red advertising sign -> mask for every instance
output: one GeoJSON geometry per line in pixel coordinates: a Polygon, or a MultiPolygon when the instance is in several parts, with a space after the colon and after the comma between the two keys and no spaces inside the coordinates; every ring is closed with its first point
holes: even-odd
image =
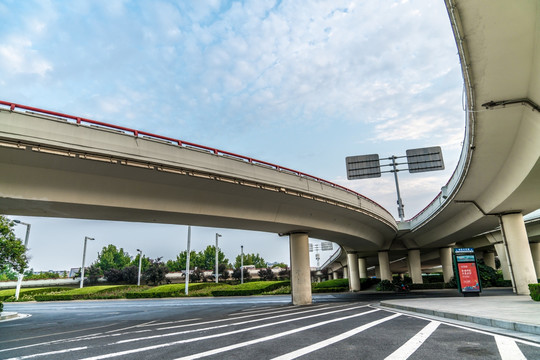
{"type": "Polygon", "coordinates": [[[473,261],[469,263],[457,263],[459,273],[461,289],[462,292],[472,292],[476,291],[479,292],[480,288],[477,271],[476,270],[476,265],[473,261]]]}

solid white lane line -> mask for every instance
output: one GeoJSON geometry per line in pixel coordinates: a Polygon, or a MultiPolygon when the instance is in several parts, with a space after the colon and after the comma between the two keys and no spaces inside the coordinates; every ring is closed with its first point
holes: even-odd
{"type": "MultiPolygon", "coordinates": [[[[162,327],[155,330],[166,330],[196,325],[210,324],[215,323],[222,322],[239,319],[248,318],[257,316],[261,316],[263,314],[250,314],[246,315],[239,316],[232,318],[226,318],[201,322],[194,324],[185,324],[173,326],[166,327],[162,327]]],[[[312,306],[310,310],[299,312],[294,308],[275,311],[269,313],[272,315],[283,313],[286,313],[280,316],[288,316],[293,315],[299,313],[316,311],[321,310],[312,306]]],[[[255,320],[261,320],[270,319],[278,316],[276,316],[269,316],[265,317],[262,317],[255,320]]],[[[344,304],[342,305],[338,305],[332,308],[337,308],[341,307],[350,306],[350,304],[344,304]]]]}
{"type": "Polygon", "coordinates": [[[88,348],[86,347],[78,347],[80,348],[75,348],[48,352],[46,353],[34,354],[23,356],[6,359],[7,360],[19,360],[28,359],[36,357],[60,354],[69,352],[83,350],[88,348]]]}
{"type": "Polygon", "coordinates": [[[405,360],[409,358],[429,337],[438,327],[441,323],[437,321],[432,321],[421,330],[404,344],[399,348],[387,357],[386,356],[385,360],[405,360]]]}
{"type": "Polygon", "coordinates": [[[402,315],[400,314],[396,314],[374,321],[351,330],[344,333],[325,340],[311,345],[286,354],[274,358],[271,360],[291,360],[296,358],[310,353],[343,340],[355,335],[381,323],[391,320],[402,315]]]}
{"type": "Polygon", "coordinates": [[[510,338],[505,336],[495,335],[495,340],[502,360],[526,360],[526,358],[521,351],[514,340],[510,338]]]}
{"type": "MultiPolygon", "coordinates": [[[[174,360],[188,360],[197,359],[208,356],[214,355],[220,353],[247,346],[271,340],[303,331],[328,324],[333,322],[345,320],[356,317],[365,315],[374,311],[369,311],[364,313],[356,314],[344,317],[320,322],[284,332],[240,343],[231,345],[224,347],[207,351],[205,352],[194,354],[179,358],[174,360]]],[[[386,321],[396,317],[400,316],[400,314],[395,314],[385,318],[381,319],[374,322],[374,323],[378,323],[386,321]]],[[[297,356],[289,358],[293,359],[297,356]]],[[[288,359],[288,357],[284,357],[284,359],[288,359]]]]}
{"type": "MultiPolygon", "coordinates": [[[[438,321],[445,325],[458,328],[473,332],[479,333],[493,337],[498,336],[507,337],[503,335],[498,335],[493,332],[485,331],[473,328],[452,323],[440,320],[438,321]]],[[[431,322],[432,318],[424,316],[413,314],[409,312],[401,312],[397,310],[389,308],[380,308],[375,306],[369,305],[369,307],[373,308],[377,308],[389,312],[400,313],[406,316],[426,320],[431,322]]],[[[540,343],[538,343],[526,340],[514,338],[508,338],[518,343],[540,348],[540,343]]]]}
{"type": "MultiPolygon", "coordinates": [[[[290,319],[274,323],[261,325],[232,331],[225,333],[214,334],[195,338],[181,340],[173,342],[155,345],[113,353],[105,354],[93,357],[86,358],[80,360],[99,360],[119,356],[142,352],[182,344],[205,340],[239,333],[252,331],[255,329],[259,329],[264,327],[273,326],[302,319],[322,315],[316,314],[300,318],[290,319]]],[[[302,328],[296,329],[275,335],[278,337],[287,335],[295,332],[309,329],[317,326],[321,326],[326,324],[351,318],[366,315],[380,310],[376,309],[361,313],[347,316],[335,319],[333,319],[310,325],[302,328]]],[[[200,357],[202,354],[197,354],[194,358],[200,357]]],[[[249,345],[250,342],[246,342],[244,346],[249,345]]],[[[366,306],[358,306],[358,308],[364,307],[366,306]]],[[[326,314],[332,313],[331,311],[326,314]]],[[[343,310],[337,310],[340,311],[345,311],[343,310]]]]}
{"type": "MultiPolygon", "coordinates": [[[[258,312],[260,316],[266,313],[273,313],[273,314],[281,312],[290,312],[295,310],[295,308],[293,307],[289,307],[287,308],[279,309],[277,310],[269,308],[260,309],[248,310],[242,310],[241,312],[229,314],[227,316],[231,317],[231,318],[245,315],[246,314],[251,314],[255,317],[258,312]]],[[[331,305],[327,304],[320,304],[318,305],[312,305],[309,307],[314,308],[328,307],[331,305]]]]}
{"type": "MultiPolygon", "coordinates": [[[[316,311],[320,311],[320,309],[311,309],[303,311],[298,311],[293,314],[283,314],[262,318],[248,320],[227,324],[219,325],[203,328],[194,329],[171,333],[162,334],[137,338],[133,338],[119,341],[114,344],[128,343],[129,342],[144,341],[150,339],[167,337],[168,336],[175,336],[188,333],[212,330],[234,326],[244,325],[255,322],[259,322],[265,320],[271,320],[287,316],[307,313],[316,311]]],[[[322,312],[314,315],[304,316],[305,317],[291,319],[274,323],[264,324],[249,328],[250,329],[254,329],[262,327],[273,326],[273,325],[293,321],[332,314],[338,312],[348,311],[352,309],[367,307],[367,305],[363,305],[345,309],[327,311],[329,312],[322,312]]],[[[214,322],[213,320],[208,323],[214,322]]],[[[230,318],[225,320],[231,320],[230,318]]],[[[223,335],[229,334],[227,333],[223,335]]]]}

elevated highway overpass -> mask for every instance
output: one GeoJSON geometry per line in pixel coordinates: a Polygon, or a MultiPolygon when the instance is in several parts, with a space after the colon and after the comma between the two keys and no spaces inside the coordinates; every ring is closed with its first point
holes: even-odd
{"type": "MultiPolygon", "coordinates": [[[[464,81],[466,120],[466,131],[460,161],[451,179],[438,196],[421,212],[410,220],[399,224],[400,232],[390,247],[376,253],[363,250],[357,251],[355,255],[370,265],[380,265],[382,278],[390,278],[390,262],[408,257],[414,268],[413,280],[421,281],[420,264],[432,260],[434,251],[443,264],[447,280],[452,274],[450,263],[450,246],[457,243],[466,243],[475,236],[502,225],[504,249],[513,260],[517,293],[528,293],[527,283],[537,282],[522,216],[540,208],[540,4],[535,0],[517,2],[499,1],[476,1],[446,0],[446,4],[459,53],[464,81]]],[[[347,254],[343,253],[338,262],[343,263],[347,254]]]]}
{"type": "Polygon", "coordinates": [[[304,304],[311,302],[309,283],[308,235],[341,244],[348,262],[352,290],[359,290],[359,274],[375,259],[383,278],[391,277],[390,262],[407,256],[413,277],[417,281],[423,255],[439,252],[445,275],[450,277],[449,252],[452,245],[494,228],[501,222],[505,231],[505,248],[515,266],[517,293],[527,293],[526,283],[535,279],[533,260],[528,244],[522,215],[540,208],[540,141],[540,16],[540,4],[533,0],[516,3],[504,1],[451,1],[446,2],[462,65],[466,98],[466,131],[463,150],[457,169],[447,185],[427,208],[410,221],[399,223],[384,209],[364,196],[310,175],[239,155],[162,136],[8,102],[0,102],[4,107],[0,112],[0,161],[3,171],[0,180],[0,212],[8,214],[203,225],[274,232],[290,235],[293,296],[293,303],[304,304]]]}

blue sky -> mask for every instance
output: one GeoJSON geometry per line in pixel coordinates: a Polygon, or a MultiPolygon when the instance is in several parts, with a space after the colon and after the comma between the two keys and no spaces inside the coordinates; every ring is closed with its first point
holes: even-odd
{"type": "MultiPolygon", "coordinates": [[[[89,118],[194,142],[275,163],[336,182],[364,194],[387,208],[397,218],[395,187],[390,173],[378,179],[347,181],[345,167],[345,156],[379,153],[381,157],[404,155],[406,149],[441,145],[447,170],[420,174],[399,173],[406,218],[412,217],[435,197],[456,167],[465,126],[462,98],[463,87],[458,55],[443,1],[151,1],[0,1],[0,99],[89,118]]],[[[15,217],[32,224],[30,243],[33,269],[44,270],[80,266],[84,235],[97,238],[89,244],[87,262],[92,262],[100,248],[112,242],[134,255],[138,246],[151,257],[173,258],[185,248],[187,227],[21,217],[15,217]]],[[[235,258],[242,243],[246,252],[260,253],[267,261],[288,261],[288,240],[272,234],[225,229],[195,228],[192,247],[199,251],[214,242],[216,231],[224,235],[220,240],[229,259],[235,258]]],[[[24,238],[24,227],[18,227],[18,235],[24,238]]]]}

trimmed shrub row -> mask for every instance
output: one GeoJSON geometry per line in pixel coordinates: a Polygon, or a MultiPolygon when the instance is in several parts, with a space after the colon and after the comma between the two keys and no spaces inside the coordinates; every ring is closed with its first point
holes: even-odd
{"type": "Polygon", "coordinates": [[[531,298],[535,301],[540,301],[540,284],[536,283],[538,284],[528,284],[529,289],[531,298]]]}
{"type": "Polygon", "coordinates": [[[273,291],[279,288],[291,285],[289,280],[284,281],[279,281],[253,282],[240,285],[236,286],[231,289],[223,289],[215,290],[211,291],[212,296],[243,296],[258,295],[267,292],[273,291]]]}

